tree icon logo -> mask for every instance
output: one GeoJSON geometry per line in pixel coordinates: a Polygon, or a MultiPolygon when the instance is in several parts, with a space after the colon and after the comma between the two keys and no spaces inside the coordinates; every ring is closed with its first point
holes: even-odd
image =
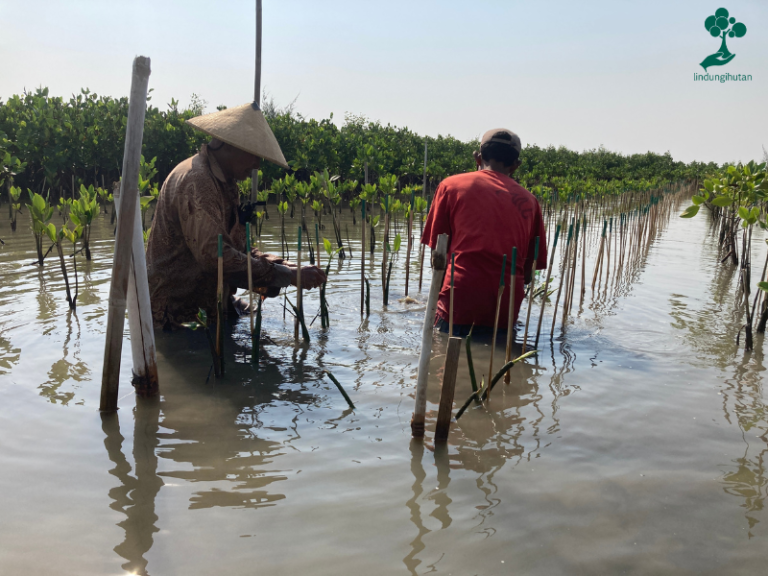
{"type": "Polygon", "coordinates": [[[722,40],[720,48],[717,52],[706,57],[700,64],[704,68],[706,73],[708,67],[713,66],[722,66],[729,63],[736,56],[728,50],[726,38],[742,37],[747,33],[747,28],[742,22],[736,22],[735,18],[730,16],[727,8],[718,8],[714,14],[706,18],[705,23],[705,27],[712,37],[720,37],[722,40]]]}

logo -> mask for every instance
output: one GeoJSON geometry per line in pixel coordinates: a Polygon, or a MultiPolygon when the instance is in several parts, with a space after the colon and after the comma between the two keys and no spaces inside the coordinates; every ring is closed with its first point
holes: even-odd
{"type": "Polygon", "coordinates": [[[736,18],[730,16],[728,10],[724,8],[718,8],[714,14],[706,18],[705,23],[705,27],[712,37],[722,39],[720,47],[718,51],[706,57],[700,64],[706,72],[709,67],[726,65],[734,59],[736,55],[730,52],[727,45],[727,38],[740,38],[746,35],[747,27],[742,23],[736,21],[736,18]]]}

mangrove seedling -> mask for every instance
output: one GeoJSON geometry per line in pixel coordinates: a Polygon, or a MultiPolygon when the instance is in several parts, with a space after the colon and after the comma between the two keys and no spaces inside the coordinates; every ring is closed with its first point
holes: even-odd
{"type": "Polygon", "coordinates": [[[48,199],[37,193],[34,193],[28,190],[32,204],[27,204],[32,220],[32,227],[35,238],[38,258],[38,265],[43,266],[44,257],[42,247],[44,236],[48,235],[48,224],[53,214],[53,208],[48,201],[48,199]]]}
{"type": "Polygon", "coordinates": [[[20,197],[22,190],[20,187],[9,186],[10,206],[11,230],[15,233],[17,226],[17,216],[21,209],[20,197]]]}
{"type": "Polygon", "coordinates": [[[46,236],[48,237],[56,248],[59,256],[62,274],[65,282],[66,295],[67,301],[71,310],[75,310],[77,297],[79,289],[77,279],[77,275],[75,253],[76,242],[80,237],[82,230],[80,226],[76,226],[72,231],[64,224],[58,232],[54,223],[49,223],[45,229],[46,236]],[[70,287],[62,245],[64,239],[69,240],[73,246],[73,263],[75,275],[75,293],[73,298],[70,287]]]}
{"type": "Polygon", "coordinates": [[[385,248],[387,252],[392,252],[393,258],[389,262],[385,280],[383,300],[384,307],[388,305],[391,275],[394,256],[399,250],[401,246],[401,237],[399,233],[394,237],[394,246],[391,251],[388,243],[385,244],[385,248]]]}
{"type": "Polygon", "coordinates": [[[206,312],[201,308],[199,310],[195,321],[187,323],[183,323],[182,326],[194,331],[201,327],[204,330],[209,344],[209,348],[213,361],[213,365],[214,373],[217,378],[221,375],[218,355],[216,351],[216,347],[214,339],[209,328],[206,312]]]}
{"type": "Polygon", "coordinates": [[[329,275],[332,258],[339,252],[338,248],[334,250],[331,243],[327,238],[323,238],[323,245],[328,258],[325,270],[326,280],[320,288],[320,311],[321,325],[324,329],[329,327],[330,323],[326,297],[326,293],[327,279],[329,275]]]}
{"type": "Polygon", "coordinates": [[[89,244],[91,224],[95,216],[98,214],[97,195],[93,187],[86,188],[81,184],[80,194],[80,198],[72,202],[69,216],[71,221],[77,226],[81,226],[83,233],[83,248],[87,260],[91,261],[91,256],[89,244]]]}

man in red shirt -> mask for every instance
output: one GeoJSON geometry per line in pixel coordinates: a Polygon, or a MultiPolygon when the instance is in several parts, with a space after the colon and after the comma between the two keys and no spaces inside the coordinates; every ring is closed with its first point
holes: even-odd
{"type": "Polygon", "coordinates": [[[512,248],[517,247],[517,254],[514,319],[518,316],[524,293],[524,283],[530,282],[536,238],[540,237],[537,269],[545,269],[547,262],[546,233],[539,204],[533,195],[510,177],[520,165],[521,144],[518,136],[507,129],[493,129],[483,135],[479,152],[474,153],[478,171],[448,177],[437,188],[421,241],[434,249],[437,243],[437,236],[444,233],[449,235],[448,264],[438,303],[436,325],[444,332],[448,331],[451,266],[451,253],[455,253],[454,284],[454,336],[466,335],[473,324],[477,327],[493,327],[503,258],[507,254],[507,266],[505,272],[505,288],[499,315],[499,329],[507,329],[510,288],[510,264],[512,248]]]}

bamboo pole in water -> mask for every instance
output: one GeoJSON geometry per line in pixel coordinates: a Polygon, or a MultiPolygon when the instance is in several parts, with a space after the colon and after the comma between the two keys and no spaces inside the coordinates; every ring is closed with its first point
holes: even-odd
{"type": "Polygon", "coordinates": [[[224,320],[224,310],[223,269],[223,237],[219,233],[217,248],[218,263],[217,278],[217,313],[216,336],[216,350],[218,357],[220,368],[220,373],[224,374],[223,346],[224,320]]]}
{"type": "Polygon", "coordinates": [[[535,277],[537,266],[538,253],[539,251],[540,238],[538,235],[535,240],[535,245],[533,263],[532,265],[531,282],[528,307],[523,341],[522,352],[525,353],[527,345],[528,330],[533,303],[535,283],[535,277]]]}
{"type": "Polygon", "coordinates": [[[361,318],[363,317],[365,308],[365,261],[366,239],[366,201],[364,198],[361,203],[362,222],[361,231],[362,229],[361,240],[361,313],[361,318]]]}
{"type": "Polygon", "coordinates": [[[454,280],[455,258],[455,252],[453,252],[451,256],[451,265],[450,282],[449,305],[449,338],[453,337],[453,320],[454,298],[454,280]]]}
{"type": "MultiPolygon", "coordinates": [[[[514,333],[514,309],[515,303],[516,279],[517,247],[513,247],[511,252],[510,271],[510,291],[508,312],[507,335],[505,363],[509,362],[511,358],[514,333]]],[[[510,384],[510,377],[508,371],[505,375],[505,383],[510,384]]]]}
{"type": "MultiPolygon", "coordinates": [[[[251,256],[251,233],[250,222],[246,222],[246,246],[247,268],[248,281],[249,303],[250,325],[250,332],[252,340],[252,352],[254,348],[253,339],[259,337],[254,334],[254,320],[253,297],[252,265],[251,256]]],[[[257,361],[253,357],[252,353],[252,361],[257,361]]]]}
{"type": "Polygon", "coordinates": [[[422,340],[419,361],[414,413],[411,421],[412,435],[418,438],[423,437],[427,397],[428,371],[437,302],[442,284],[446,266],[446,259],[447,247],[449,238],[447,234],[440,234],[432,258],[433,271],[429,294],[425,312],[425,319],[422,331],[422,340]]]}
{"type": "Polygon", "coordinates": [[[134,60],[125,143],[123,166],[123,177],[126,193],[123,198],[123,208],[117,226],[107,319],[106,336],[100,405],[102,411],[116,411],[119,388],[120,365],[128,285],[132,264],[132,248],[135,214],[138,208],[138,182],[147,94],[148,80],[150,73],[150,58],[139,56],[134,60]]]}
{"type": "Polygon", "coordinates": [[[296,277],[297,279],[296,288],[297,286],[296,306],[297,314],[295,319],[294,332],[294,336],[295,340],[298,340],[299,328],[299,320],[300,314],[303,319],[303,300],[302,295],[301,274],[302,256],[301,239],[302,229],[299,225],[298,230],[297,259],[296,267],[297,273],[296,277]]]}
{"type": "Polygon", "coordinates": [[[447,440],[450,426],[459,357],[461,349],[461,338],[455,337],[450,337],[447,348],[444,366],[442,387],[434,439],[437,441],[443,441],[447,440]]]}
{"type": "Polygon", "coordinates": [[[501,303],[505,286],[505,280],[504,278],[506,266],[507,255],[505,253],[503,256],[502,266],[495,313],[494,325],[491,344],[490,357],[488,374],[489,382],[493,371],[494,354],[495,350],[497,337],[498,323],[501,303]]]}
{"type": "MultiPolygon", "coordinates": [[[[562,226],[558,223],[556,229],[553,243],[551,247],[551,255],[545,281],[544,293],[542,298],[542,302],[535,340],[534,348],[538,348],[539,339],[541,331],[545,308],[548,297],[548,290],[551,280],[552,270],[555,258],[559,235],[562,226]]],[[[508,357],[507,362],[511,359],[508,357]]]]}
{"type": "Polygon", "coordinates": [[[415,193],[413,190],[411,194],[410,208],[407,223],[407,244],[406,261],[405,266],[406,266],[405,289],[404,295],[408,298],[409,292],[410,262],[413,238],[412,234],[413,226],[413,213],[414,207],[415,193]]]}
{"type": "MultiPolygon", "coordinates": [[[[157,367],[153,320],[148,284],[148,278],[141,212],[138,208],[135,212],[132,242],[132,265],[129,277],[127,299],[127,309],[133,364],[133,376],[132,383],[138,395],[146,397],[157,394],[159,385],[157,367]]],[[[119,214],[123,180],[114,201],[116,213],[119,214]]]]}

